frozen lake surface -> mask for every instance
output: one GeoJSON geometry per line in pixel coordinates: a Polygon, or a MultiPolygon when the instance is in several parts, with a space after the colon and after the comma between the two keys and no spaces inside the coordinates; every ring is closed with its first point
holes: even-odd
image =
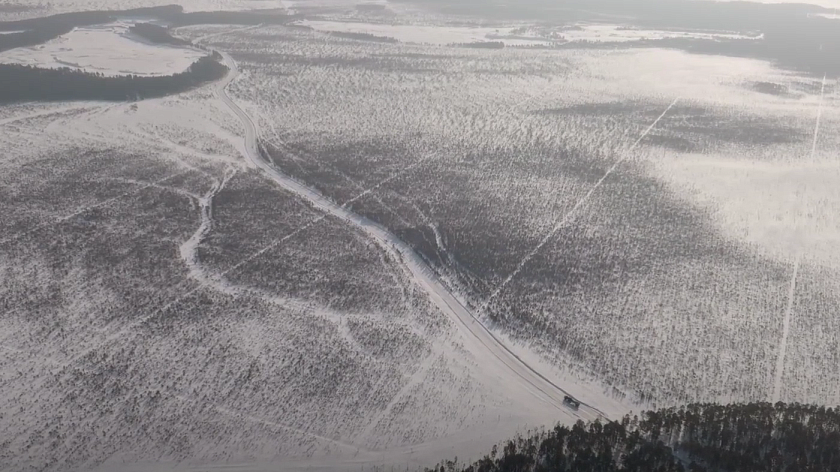
{"type": "Polygon", "coordinates": [[[111,24],[76,29],[70,33],[38,46],[17,48],[0,53],[0,63],[19,64],[52,68],[66,67],[109,75],[120,75],[131,74],[143,76],[153,76],[168,75],[185,71],[190,65],[204,54],[200,51],[193,49],[150,44],[129,33],[130,24],[120,22],[111,24]]]}

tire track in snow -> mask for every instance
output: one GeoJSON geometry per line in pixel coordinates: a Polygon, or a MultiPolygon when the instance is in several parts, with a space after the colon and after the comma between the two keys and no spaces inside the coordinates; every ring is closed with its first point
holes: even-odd
{"type": "Polygon", "coordinates": [[[405,385],[391,398],[387,405],[372,418],[364,429],[359,435],[360,440],[364,442],[369,439],[374,431],[382,420],[390,415],[392,411],[403,398],[423,382],[434,364],[434,362],[441,357],[433,351],[421,363],[413,374],[409,378],[405,385]]]}
{"type": "MultiPolygon", "coordinates": [[[[801,248],[795,257],[791,279],[789,286],[788,299],[783,319],[782,336],[779,345],[779,349],[775,366],[775,373],[771,400],[774,404],[779,401],[781,396],[781,389],[783,381],[787,347],[790,333],[790,329],[791,319],[793,315],[793,309],[797,278],[802,257],[802,251],[801,248]]],[[[812,144],[811,148],[810,159],[812,163],[815,159],[819,135],[827,74],[824,74],[822,81],[812,144]]],[[[797,207],[795,217],[798,217],[802,210],[797,207]]],[[[802,203],[801,196],[797,206],[801,206],[802,203]]]]}
{"type": "Polygon", "coordinates": [[[24,231],[11,236],[0,241],[0,245],[15,241],[25,236],[44,228],[57,225],[94,209],[101,208],[121,199],[138,193],[150,187],[156,187],[168,180],[184,175],[193,170],[186,170],[146,184],[138,188],[107,199],[92,205],[80,208],[70,214],[49,222],[43,223],[24,231]]]}
{"type": "Polygon", "coordinates": [[[818,134],[819,132],[822,113],[824,101],[824,96],[827,74],[824,74],[821,87],[820,99],[819,99],[815,129],[812,145],[811,154],[811,160],[813,161],[814,157],[815,157],[818,139],[818,134]]]}
{"type": "Polygon", "coordinates": [[[402,170],[393,174],[375,185],[365,190],[354,197],[344,202],[341,206],[341,208],[348,208],[349,205],[362,198],[374,192],[386,184],[402,176],[420,166],[432,160],[435,156],[427,156],[406,167],[402,170]]]}
{"type": "Polygon", "coordinates": [[[198,248],[212,227],[213,221],[213,200],[216,196],[236,174],[236,169],[228,170],[221,181],[216,181],[210,191],[202,197],[198,201],[201,218],[200,226],[192,236],[179,247],[179,252],[181,257],[188,269],[191,277],[202,282],[207,278],[198,260],[198,248]]]}
{"type": "MultiPolygon", "coordinates": [[[[261,156],[258,144],[258,132],[255,124],[243,109],[239,107],[227,93],[227,86],[235,80],[239,73],[236,62],[226,53],[217,50],[230,70],[228,76],[214,85],[216,94],[241,121],[245,129],[245,142],[246,158],[256,167],[262,170],[280,186],[306,200],[315,208],[346,222],[364,232],[385,250],[394,253],[410,272],[414,283],[427,293],[431,301],[458,326],[475,357],[481,360],[482,367],[493,368],[495,374],[508,377],[498,384],[508,387],[518,385],[539,401],[571,416],[571,412],[562,406],[564,396],[569,394],[517,355],[471,313],[440,281],[431,269],[411,247],[382,226],[347,209],[345,204],[340,206],[314,189],[281,172],[266,162],[261,156]]],[[[581,407],[587,408],[599,416],[607,417],[601,410],[582,402],[581,407]]],[[[369,191],[373,191],[385,182],[381,182],[369,191]]]]}
{"type": "MultiPolygon", "coordinates": [[[[101,342],[82,351],[67,361],[65,367],[69,366],[93,352],[106,346],[119,339],[135,328],[145,323],[193,295],[201,289],[209,289],[237,296],[246,291],[246,289],[228,288],[224,277],[240,268],[268,251],[302,232],[324,219],[328,215],[321,215],[308,223],[256,252],[217,275],[199,279],[197,285],[180,296],[148,314],[135,320],[108,336],[101,342]]],[[[178,287],[186,285],[186,282],[181,282],[178,287]]]]}
{"type": "Polygon", "coordinates": [[[790,331],[790,324],[793,310],[794,298],[798,273],[801,259],[798,254],[794,262],[792,274],[788,292],[788,300],[783,321],[783,329],[775,369],[775,374],[773,391],[771,401],[774,403],[779,402],[781,390],[788,339],[790,331]]]}
{"type": "Polygon", "coordinates": [[[36,118],[45,117],[57,114],[64,114],[71,111],[75,111],[79,110],[84,111],[92,110],[96,111],[97,107],[88,105],[73,105],[71,106],[39,111],[23,115],[18,115],[0,120],[0,127],[1,127],[18,122],[36,118]]]}
{"type": "MultiPolygon", "coordinates": [[[[170,187],[165,185],[155,184],[150,187],[155,188],[163,191],[170,192],[183,197],[191,201],[198,202],[202,200],[202,196],[192,192],[175,187],[170,187]]],[[[98,180],[107,181],[113,181],[121,183],[142,186],[146,185],[147,182],[124,178],[107,178],[98,179],[98,180]]]]}
{"type": "Polygon", "coordinates": [[[286,431],[315,439],[319,441],[337,446],[342,449],[349,452],[357,452],[368,453],[370,452],[354,444],[344,442],[314,433],[303,430],[281,423],[241,412],[219,405],[204,401],[200,402],[183,395],[176,395],[172,398],[185,402],[207,406],[220,414],[248,422],[286,431]]]}
{"type": "Polygon", "coordinates": [[[605,173],[573,207],[545,236],[520,262],[515,269],[508,277],[503,280],[482,305],[481,311],[484,311],[489,305],[524,268],[528,263],[542,248],[546,244],[555,236],[557,232],[573,219],[576,214],[584,205],[594,193],[615,170],[616,168],[628,158],[630,154],[678,102],[681,98],[677,97],[665,110],[641,135],[605,173]]]}

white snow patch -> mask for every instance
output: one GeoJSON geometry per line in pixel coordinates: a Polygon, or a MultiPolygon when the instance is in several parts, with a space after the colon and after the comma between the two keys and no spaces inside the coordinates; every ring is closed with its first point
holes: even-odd
{"type": "Polygon", "coordinates": [[[70,12],[106,10],[124,10],[147,7],[165,6],[175,4],[180,4],[186,12],[205,11],[236,11],[278,8],[282,2],[275,0],[191,0],[184,2],[177,2],[170,0],[52,0],[48,2],[44,2],[33,0],[18,0],[14,2],[32,9],[21,12],[9,14],[0,14],[0,18],[9,19],[18,19],[51,15],[70,12]]]}
{"type": "Polygon", "coordinates": [[[726,235],[736,240],[746,242],[749,246],[778,261],[787,262],[799,254],[810,263],[840,268],[840,258],[836,250],[840,237],[838,230],[838,216],[834,210],[840,197],[836,184],[840,171],[836,163],[826,160],[808,163],[793,160],[764,162],[754,159],[733,160],[729,155],[704,155],[685,154],[658,156],[655,166],[659,174],[696,204],[713,210],[711,214],[718,228],[726,235]]]}
{"type": "Polygon", "coordinates": [[[188,48],[154,45],[136,40],[128,33],[129,23],[117,22],[106,25],[78,28],[67,34],[41,45],[13,49],[0,53],[0,63],[12,63],[51,68],[61,68],[65,67],[110,75],[120,75],[131,74],[145,76],[168,75],[185,71],[191,64],[204,55],[201,51],[188,48]]]}
{"type": "Polygon", "coordinates": [[[364,33],[394,38],[402,42],[423,44],[442,45],[491,41],[501,41],[508,45],[543,44],[548,42],[543,38],[503,38],[512,32],[511,28],[472,27],[460,26],[443,26],[400,24],[387,24],[332,21],[315,21],[305,20],[300,23],[318,31],[329,32],[364,33]]]}
{"type": "Polygon", "coordinates": [[[392,24],[315,20],[305,20],[300,23],[322,32],[364,33],[394,38],[402,42],[409,43],[440,45],[494,41],[502,42],[507,46],[544,46],[569,42],[625,42],[674,38],[717,40],[748,39],[760,39],[762,36],[748,36],[723,32],[647,30],[612,24],[580,24],[560,28],[524,27],[451,26],[408,24],[392,24]]]}
{"type": "Polygon", "coordinates": [[[563,39],[574,42],[627,42],[645,40],[655,40],[673,38],[716,40],[751,39],[761,39],[761,36],[749,36],[731,33],[719,32],[677,31],[638,29],[619,25],[601,24],[580,24],[562,30],[558,33],[563,39]]]}

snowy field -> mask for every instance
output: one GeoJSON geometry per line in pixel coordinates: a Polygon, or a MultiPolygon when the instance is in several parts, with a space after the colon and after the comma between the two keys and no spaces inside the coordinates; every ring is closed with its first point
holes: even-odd
{"type": "Polygon", "coordinates": [[[132,34],[128,30],[131,24],[122,22],[112,24],[78,28],[69,33],[41,45],[11,49],[0,53],[0,63],[19,64],[52,68],[67,67],[111,76],[118,75],[158,76],[184,72],[190,65],[206,53],[195,49],[151,44],[132,34]]]}
{"type": "Polygon", "coordinates": [[[675,38],[686,39],[727,40],[736,39],[755,39],[749,36],[727,33],[680,31],[669,31],[632,28],[624,26],[604,24],[578,24],[567,28],[561,28],[559,34],[568,41],[610,42],[629,42],[643,40],[650,40],[671,39],[675,38]]]}
{"type": "MultiPolygon", "coordinates": [[[[485,27],[444,27],[429,25],[415,25],[411,24],[397,25],[333,21],[305,20],[299,23],[319,31],[328,32],[363,33],[392,38],[402,42],[422,44],[441,45],[478,42],[494,40],[496,36],[506,36],[513,29],[509,28],[502,29],[485,27]]],[[[506,45],[545,45],[550,44],[542,38],[512,39],[505,37],[503,41],[506,45]]]]}
{"type": "MultiPolygon", "coordinates": [[[[840,319],[840,232],[840,180],[837,81],[779,70],[766,62],[654,49],[483,50],[447,47],[451,43],[578,34],[582,38],[639,38],[639,30],[589,25],[563,29],[427,21],[385,26],[351,9],[352,22],[339,21],[341,14],[295,26],[190,26],[176,33],[224,52],[232,71],[226,79],[187,94],[133,103],[78,102],[0,106],[0,208],[0,405],[0,430],[12,432],[0,445],[0,454],[13,470],[251,470],[402,470],[485,453],[494,443],[526,430],[689,401],[790,401],[840,404],[840,319]],[[578,412],[561,405],[565,391],[586,403],[578,412]],[[396,37],[396,44],[330,32],[396,37]],[[258,144],[265,149],[269,161],[259,161],[258,144]]],[[[72,63],[89,70],[154,74],[177,71],[183,50],[148,46],[121,35],[123,25],[81,29],[18,58],[40,65],[72,63]]],[[[80,3],[55,2],[51,9],[82,7],[80,3]]]]}
{"type": "MultiPolygon", "coordinates": [[[[525,428],[577,420],[578,414],[535,397],[530,388],[500,374],[495,363],[476,352],[471,340],[431,305],[394,258],[340,221],[324,218],[295,196],[278,188],[245,163],[241,130],[214,97],[200,92],[180,98],[111,105],[94,103],[3,109],[1,140],[9,152],[3,163],[5,212],[0,270],[4,305],[0,399],[16,408],[0,418],[0,427],[16,434],[1,450],[19,467],[125,470],[123,463],[162,462],[161,468],[194,466],[219,461],[245,463],[251,469],[274,462],[342,469],[380,464],[421,466],[453,454],[479,453],[498,440],[525,428]]],[[[599,384],[574,381],[573,391],[616,416],[630,407],[604,395],[599,384]]],[[[545,364],[542,369],[558,382],[567,381],[569,374],[545,364]]]]}
{"type": "Polygon", "coordinates": [[[339,200],[405,166],[417,167],[403,179],[381,187],[377,196],[354,203],[353,209],[381,222],[412,243],[488,320],[505,327],[556,364],[594,375],[639,401],[668,405],[685,401],[784,400],[834,402],[840,371],[831,362],[840,353],[825,333],[836,332],[836,275],[840,262],[830,248],[838,243],[835,185],[840,175],[831,154],[839,139],[830,123],[837,120],[834,80],[793,75],[756,60],[693,55],[662,50],[481,51],[339,39],[314,31],[276,27],[250,30],[214,43],[241,61],[246,75],[231,90],[263,120],[263,137],[278,165],[339,200]]]}
{"type": "Polygon", "coordinates": [[[44,2],[33,0],[12,0],[7,8],[0,7],[0,20],[9,20],[44,16],[79,11],[108,10],[120,10],[177,4],[182,5],[186,11],[235,11],[255,9],[272,9],[283,8],[283,2],[276,0],[188,0],[184,1],[158,0],[55,0],[44,2]]]}
{"type": "Polygon", "coordinates": [[[460,44],[491,41],[499,41],[508,46],[546,46],[568,42],[623,43],[644,40],[656,40],[672,38],[721,40],[726,39],[753,39],[742,35],[722,33],[709,33],[651,30],[623,27],[618,25],[598,24],[575,24],[570,26],[548,27],[534,27],[512,26],[499,27],[475,26],[446,26],[432,25],[368,23],[353,21],[304,20],[299,23],[321,32],[361,33],[395,39],[405,43],[436,45],[460,44]]]}
{"type": "MultiPolygon", "coordinates": [[[[0,429],[15,432],[1,447],[14,468],[126,470],[123,463],[203,468],[220,461],[248,466],[359,469],[378,464],[422,466],[455,454],[480,454],[499,439],[524,429],[596,417],[590,411],[572,412],[527,381],[480,344],[470,330],[438,310],[397,257],[342,220],[328,217],[259,173],[247,160],[246,131],[213,89],[205,89],[177,97],[133,103],[29,104],[0,108],[0,140],[7,151],[2,162],[4,217],[0,242],[2,318],[0,402],[15,407],[0,417],[0,429]]],[[[587,382],[514,346],[521,358],[612,417],[630,409],[595,381],[587,382]]],[[[377,195],[373,187],[356,189],[356,196],[377,195]]]]}

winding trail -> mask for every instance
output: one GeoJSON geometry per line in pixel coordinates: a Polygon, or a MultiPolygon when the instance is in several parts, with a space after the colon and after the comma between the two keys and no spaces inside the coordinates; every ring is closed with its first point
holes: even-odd
{"type": "Polygon", "coordinates": [[[198,249],[200,245],[204,240],[211,229],[213,224],[213,200],[236,173],[235,169],[230,168],[226,171],[222,180],[215,179],[214,185],[209,192],[198,200],[200,215],[200,226],[192,236],[180,246],[179,251],[182,259],[189,271],[191,277],[206,285],[210,284],[211,277],[206,274],[199,262],[198,253],[198,249]]]}
{"type": "MultiPolygon", "coordinates": [[[[563,399],[567,392],[517,355],[471,313],[442,283],[437,276],[411,247],[382,226],[349,210],[346,205],[339,205],[316,190],[279,171],[263,159],[259,151],[257,127],[248,114],[238,106],[228,93],[227,88],[239,75],[238,64],[226,53],[217,50],[230,70],[227,76],[214,86],[216,96],[238,117],[245,129],[245,156],[251,164],[264,172],[280,187],[302,198],[318,210],[341,220],[360,230],[403,263],[414,283],[428,294],[430,301],[452,320],[464,336],[464,345],[478,360],[481,368],[488,369],[503,387],[525,389],[532,397],[555,408],[561,412],[572,415],[571,411],[563,406],[563,399]]],[[[602,411],[591,405],[582,402],[580,414],[586,412],[591,417],[607,417],[602,411]]]]}

